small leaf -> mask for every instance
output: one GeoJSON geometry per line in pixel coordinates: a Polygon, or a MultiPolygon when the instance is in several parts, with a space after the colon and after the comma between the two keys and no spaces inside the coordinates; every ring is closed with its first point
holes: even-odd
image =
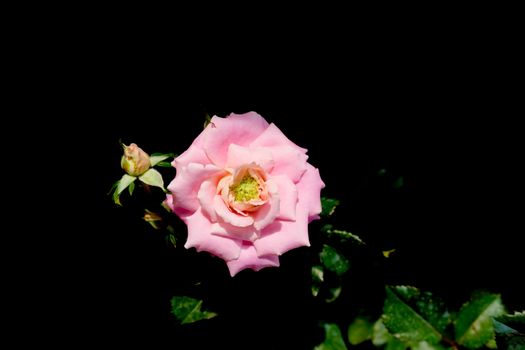
{"type": "Polygon", "coordinates": [[[130,197],[132,195],[135,188],[135,183],[133,182],[129,184],[128,189],[130,197]]]}
{"type": "Polygon", "coordinates": [[[397,178],[394,182],[392,186],[395,189],[401,189],[399,188],[403,187],[404,183],[404,178],[402,177],[398,177],[400,178],[397,178]]]}
{"type": "Polygon", "coordinates": [[[136,177],[128,175],[129,174],[124,174],[122,178],[115,183],[110,191],[110,194],[112,190],[113,191],[113,195],[112,196],[113,200],[117,205],[121,205],[120,198],[120,194],[131,184],[136,180],[136,177]]]}
{"type": "Polygon", "coordinates": [[[496,336],[497,348],[503,349],[516,350],[521,350],[525,349],[525,334],[514,328],[525,325],[525,313],[521,313],[521,318],[518,312],[517,314],[512,315],[504,316],[493,319],[493,324],[496,336]],[[508,324],[503,323],[503,321],[508,322],[508,324]],[[515,316],[519,316],[516,318],[515,316]]]}
{"type": "Polygon", "coordinates": [[[392,249],[390,250],[382,251],[383,255],[385,258],[389,258],[391,254],[395,252],[396,250],[397,249],[392,249]]]}
{"type": "Polygon", "coordinates": [[[388,341],[392,336],[388,331],[384,325],[381,319],[378,319],[374,324],[372,330],[372,343],[377,347],[378,347],[387,343],[388,341]]]}
{"type": "Polygon", "coordinates": [[[361,317],[357,317],[350,325],[348,329],[348,339],[351,345],[357,345],[363,342],[372,338],[372,329],[373,325],[366,319],[361,317]]]}
{"type": "Polygon", "coordinates": [[[158,165],[156,166],[168,168],[172,168],[173,167],[171,163],[163,161],[160,162],[156,164],[158,165]]]}
{"type": "Polygon", "coordinates": [[[412,350],[445,350],[445,349],[442,345],[438,344],[431,344],[425,341],[421,341],[423,342],[420,342],[414,346],[411,347],[412,350]]]}
{"type": "MultiPolygon", "coordinates": [[[[419,295],[419,291],[416,288],[399,286],[401,287],[386,287],[387,295],[384,306],[383,323],[391,334],[403,342],[415,346],[422,341],[426,341],[432,344],[436,344],[441,340],[442,336],[438,330],[419,312],[415,306],[409,304],[408,302],[419,295]]],[[[439,315],[433,315],[434,310],[431,310],[431,316],[436,319],[440,319],[439,315]]]]}
{"type": "Polygon", "coordinates": [[[334,212],[336,208],[340,203],[339,201],[340,200],[323,197],[321,199],[322,212],[321,210],[321,216],[326,217],[331,216],[334,212]]]}
{"type": "Polygon", "coordinates": [[[385,168],[381,168],[379,171],[378,169],[377,176],[384,176],[386,173],[387,172],[385,168]]]}
{"type": "Polygon", "coordinates": [[[348,350],[344,342],[341,332],[339,328],[336,324],[330,324],[326,323],[323,325],[325,332],[325,338],[324,342],[314,348],[314,350],[348,350]]]}
{"type": "Polygon", "coordinates": [[[336,251],[333,247],[327,245],[323,245],[323,249],[320,254],[321,261],[326,268],[331,271],[336,273],[339,276],[341,276],[349,270],[350,264],[348,260],[341,254],[336,251]]]}
{"type": "Polygon", "coordinates": [[[176,248],[176,239],[174,235],[172,234],[168,234],[166,237],[166,241],[172,246],[175,248],[176,248]]]}
{"type": "Polygon", "coordinates": [[[170,154],[152,154],[150,157],[150,164],[152,167],[156,165],[160,162],[168,158],[170,158],[170,154]]]}
{"type": "Polygon", "coordinates": [[[496,294],[482,293],[473,296],[471,300],[463,305],[458,315],[455,325],[456,342],[468,348],[473,349],[481,347],[489,341],[494,338],[494,330],[492,322],[492,317],[501,316],[504,312],[504,308],[501,302],[500,296],[496,294]]]}
{"type": "Polygon", "coordinates": [[[159,187],[164,190],[164,184],[163,179],[161,175],[156,169],[151,168],[138,178],[140,180],[146,184],[153,186],[159,187]]]}
{"type": "Polygon", "coordinates": [[[205,128],[211,123],[211,119],[212,119],[208,113],[206,113],[205,116],[205,120],[203,126],[205,128]]]}
{"type": "Polygon", "coordinates": [[[312,277],[313,281],[318,282],[323,282],[324,280],[324,272],[322,266],[318,265],[314,265],[313,267],[312,265],[312,277]]]}
{"type": "Polygon", "coordinates": [[[334,236],[338,238],[343,242],[348,241],[350,240],[358,243],[359,244],[365,244],[363,240],[358,236],[350,232],[342,230],[334,229],[332,224],[326,224],[321,228],[321,232],[325,233],[330,237],[334,237],[334,236]]]}
{"type": "Polygon", "coordinates": [[[407,345],[402,342],[391,335],[386,328],[383,323],[381,319],[380,319],[374,323],[372,330],[372,342],[377,348],[385,344],[386,344],[385,350],[403,350],[407,348],[407,345]]]}
{"type": "Polygon", "coordinates": [[[340,296],[342,289],[341,285],[336,287],[333,287],[328,289],[328,295],[325,299],[326,303],[330,303],[334,301],[340,296]]]}
{"type": "Polygon", "coordinates": [[[206,319],[210,319],[218,315],[214,312],[204,311],[200,311],[203,301],[184,296],[174,296],[171,301],[172,312],[178,321],[182,324],[186,324],[195,322],[201,320],[206,319]]]}

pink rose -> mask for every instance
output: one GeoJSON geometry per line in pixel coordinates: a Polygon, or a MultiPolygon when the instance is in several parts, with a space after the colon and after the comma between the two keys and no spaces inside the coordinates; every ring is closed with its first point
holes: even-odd
{"type": "Polygon", "coordinates": [[[165,201],[188,226],[188,237],[185,248],[195,247],[199,251],[206,251],[225,260],[232,276],[244,269],[249,268],[257,271],[265,267],[279,266],[279,256],[289,250],[302,246],[309,246],[308,223],[317,217],[321,210],[320,191],[324,186],[318,170],[307,162],[306,150],[294,144],[273,124],[269,124],[255,111],[240,115],[232,114],[225,118],[213,117],[210,123],[186,151],[172,162],[177,171],[176,177],[167,188],[172,192],[165,201]]]}

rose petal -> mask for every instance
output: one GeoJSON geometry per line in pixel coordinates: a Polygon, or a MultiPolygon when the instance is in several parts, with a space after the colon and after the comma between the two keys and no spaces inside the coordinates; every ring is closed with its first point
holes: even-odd
{"type": "Polygon", "coordinates": [[[278,175],[271,178],[277,185],[279,194],[280,202],[279,204],[280,210],[279,214],[277,218],[287,220],[292,220],[292,221],[296,219],[296,210],[298,199],[298,192],[295,184],[287,177],[283,175],[278,175]]]}
{"type": "Polygon", "coordinates": [[[220,167],[225,167],[227,159],[228,148],[230,144],[236,144],[240,146],[247,146],[268,127],[268,123],[258,114],[254,112],[238,115],[232,113],[226,118],[213,117],[211,121],[214,126],[204,136],[204,149],[209,159],[215,164],[220,167]]]}
{"type": "Polygon", "coordinates": [[[306,153],[307,149],[298,146],[287,138],[275,124],[271,123],[268,128],[251,143],[250,147],[270,147],[281,146],[285,145],[290,146],[302,153],[306,153]]]}
{"type": "Polygon", "coordinates": [[[274,162],[272,158],[272,154],[269,150],[261,149],[252,149],[245,147],[240,146],[236,144],[231,144],[228,149],[227,166],[231,168],[236,168],[243,165],[254,163],[258,165],[268,172],[272,170],[274,162]]]}
{"type": "Polygon", "coordinates": [[[217,222],[217,216],[214,207],[214,197],[216,196],[217,188],[213,182],[209,180],[202,181],[202,183],[198,192],[197,197],[202,209],[203,213],[213,222],[217,222]]]}
{"type": "Polygon", "coordinates": [[[308,212],[308,216],[309,222],[320,217],[317,216],[321,213],[321,208],[320,193],[321,189],[325,187],[325,185],[320,176],[318,169],[307,163],[307,170],[297,184],[297,188],[299,196],[299,200],[307,206],[308,212]]]}
{"type": "Polygon", "coordinates": [[[225,222],[238,227],[246,227],[252,225],[254,221],[252,217],[248,216],[242,216],[233,212],[229,210],[221,196],[217,195],[214,198],[214,207],[215,211],[220,218],[225,222]]]}
{"type": "Polygon", "coordinates": [[[281,175],[285,175],[291,179],[296,184],[306,170],[308,156],[289,146],[282,146],[280,147],[269,147],[263,149],[271,151],[274,162],[274,166],[271,172],[272,176],[281,175]]]}
{"type": "Polygon", "coordinates": [[[183,166],[177,173],[176,177],[168,186],[168,188],[174,196],[174,207],[179,207],[194,212],[199,206],[197,195],[202,182],[207,179],[219,174],[224,171],[211,164],[206,165],[194,163],[191,163],[186,166],[183,166]]]}
{"type": "Polygon", "coordinates": [[[257,230],[261,230],[273,222],[280,213],[280,198],[277,185],[272,179],[268,179],[266,182],[269,198],[268,202],[259,209],[253,214],[254,220],[254,226],[257,230]]]}
{"type": "Polygon", "coordinates": [[[181,167],[189,164],[190,163],[211,164],[211,162],[207,156],[204,150],[203,145],[205,136],[213,126],[210,123],[197,137],[192,143],[188,149],[173,160],[171,164],[179,171],[181,167]]]}
{"type": "Polygon", "coordinates": [[[234,260],[227,261],[227,265],[229,269],[230,273],[232,277],[242,270],[249,268],[253,270],[258,271],[266,267],[279,267],[279,259],[277,255],[258,256],[256,251],[254,247],[251,243],[245,242],[242,245],[241,253],[238,259],[234,260]]]}
{"type": "Polygon", "coordinates": [[[241,250],[242,243],[240,240],[222,237],[211,234],[212,228],[212,224],[199,208],[196,212],[184,219],[188,227],[188,237],[184,247],[187,248],[195,247],[199,251],[206,251],[227,261],[230,260],[239,258],[241,250]]]}
{"type": "Polygon", "coordinates": [[[302,246],[310,246],[307,225],[307,210],[300,201],[297,206],[296,215],[296,221],[292,221],[276,220],[269,225],[263,230],[261,232],[260,238],[253,243],[257,252],[258,256],[262,256],[271,254],[280,255],[292,249],[302,246]]]}
{"type": "Polygon", "coordinates": [[[225,237],[243,240],[244,241],[255,241],[259,236],[258,232],[252,225],[245,227],[239,227],[235,226],[225,223],[214,223],[212,229],[212,234],[225,237]]]}

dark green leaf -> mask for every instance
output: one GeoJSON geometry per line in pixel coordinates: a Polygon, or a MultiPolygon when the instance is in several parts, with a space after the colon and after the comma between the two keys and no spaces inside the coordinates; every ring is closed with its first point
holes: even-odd
{"type": "Polygon", "coordinates": [[[172,234],[168,234],[166,237],[166,242],[167,240],[168,244],[176,248],[176,239],[174,235],[172,234]]]}
{"type": "MultiPolygon", "coordinates": [[[[430,344],[436,344],[441,340],[442,336],[438,330],[422,314],[411,302],[416,301],[420,294],[416,288],[410,287],[399,286],[397,287],[387,287],[386,292],[387,296],[385,301],[383,319],[384,324],[390,333],[397,338],[408,345],[415,346],[424,340],[430,344]]],[[[433,312],[438,312],[433,310],[429,311],[435,320],[440,319],[440,315],[432,315],[433,312]]]]}
{"type": "Polygon", "coordinates": [[[348,339],[351,345],[357,345],[363,342],[372,338],[372,329],[373,325],[366,319],[361,317],[357,317],[350,325],[348,329],[348,339]]]}
{"type": "Polygon", "coordinates": [[[525,312],[509,315],[501,316],[492,320],[496,336],[497,347],[500,349],[519,350],[525,349],[525,312]]]}
{"type": "Polygon", "coordinates": [[[339,201],[340,200],[323,197],[322,196],[321,201],[322,210],[321,215],[322,217],[326,217],[331,216],[334,212],[336,208],[340,203],[339,201]]]}
{"type": "Polygon", "coordinates": [[[205,128],[211,123],[211,119],[212,119],[208,113],[206,113],[205,118],[205,120],[203,126],[205,128]]]}
{"type": "Polygon", "coordinates": [[[401,188],[404,184],[404,179],[403,177],[399,177],[399,178],[395,180],[392,186],[394,189],[398,189],[401,188]]]}
{"type": "Polygon", "coordinates": [[[171,163],[163,161],[162,161],[158,163],[157,162],[157,166],[169,168],[170,168],[174,167],[172,166],[171,163]]]}
{"type": "Polygon", "coordinates": [[[178,321],[182,324],[186,324],[195,322],[201,320],[206,319],[210,319],[218,315],[213,312],[205,311],[201,311],[201,307],[203,301],[184,296],[174,296],[171,301],[172,312],[178,321]]]}
{"type": "Polygon", "coordinates": [[[338,287],[333,287],[328,289],[328,294],[325,299],[326,303],[330,303],[334,301],[340,296],[342,288],[341,286],[336,286],[338,287]]]}
{"type": "Polygon", "coordinates": [[[323,245],[323,249],[320,254],[321,261],[326,268],[331,271],[336,273],[339,277],[349,270],[350,265],[349,261],[341,254],[336,251],[333,247],[327,245],[323,245]]]}
{"type": "Polygon", "coordinates": [[[467,348],[474,349],[481,347],[489,341],[494,338],[494,330],[492,322],[492,317],[496,317],[503,314],[504,308],[501,302],[500,296],[496,294],[482,293],[473,296],[471,300],[462,306],[455,324],[456,341],[467,348]]]}
{"type": "Polygon", "coordinates": [[[365,244],[362,239],[358,236],[350,232],[342,230],[334,229],[332,224],[326,224],[321,228],[321,232],[326,233],[328,237],[336,237],[340,239],[340,240],[344,242],[350,240],[356,242],[360,244],[365,244]]]}
{"type": "Polygon", "coordinates": [[[336,324],[330,324],[326,323],[323,325],[325,332],[325,339],[323,343],[315,347],[314,350],[348,350],[344,342],[341,332],[339,328],[336,324]]]}

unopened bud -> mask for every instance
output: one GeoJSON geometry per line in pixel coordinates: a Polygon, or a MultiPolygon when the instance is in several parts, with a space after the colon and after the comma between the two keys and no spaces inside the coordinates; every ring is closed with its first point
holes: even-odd
{"type": "Polygon", "coordinates": [[[141,175],[147,171],[150,167],[150,160],[149,155],[140,148],[134,143],[133,143],[128,146],[124,146],[124,154],[121,159],[121,165],[122,169],[126,171],[126,173],[132,176],[137,176],[141,175]]]}

